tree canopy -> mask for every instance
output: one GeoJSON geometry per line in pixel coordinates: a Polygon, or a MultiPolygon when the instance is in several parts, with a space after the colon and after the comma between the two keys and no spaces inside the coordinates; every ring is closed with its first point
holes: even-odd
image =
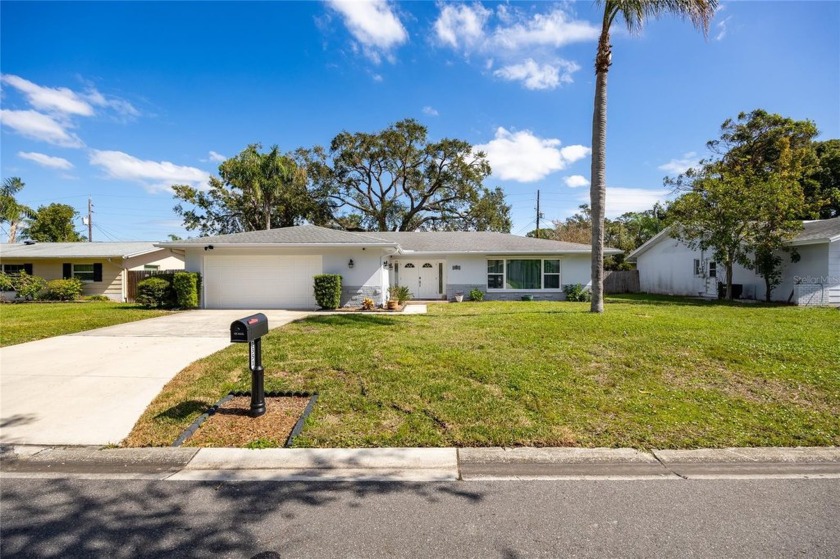
{"type": "Polygon", "coordinates": [[[46,206],[40,206],[28,220],[28,228],[22,233],[22,237],[41,242],[80,242],[88,239],[75,230],[74,221],[80,215],[73,207],[65,204],[53,203],[46,206]]]}
{"type": "Polygon", "coordinates": [[[814,210],[805,199],[803,184],[817,160],[812,144],[817,129],[811,121],[797,121],[760,110],[749,113],[740,113],[736,120],[728,119],[721,125],[721,138],[707,143],[714,156],[675,179],[665,181],[685,193],[671,203],[668,210],[673,235],[693,248],[712,251],[716,260],[726,266],[727,297],[731,298],[732,268],[735,263],[754,270],[765,278],[767,301],[781,277],[782,252],[789,251],[796,258],[788,243],[801,229],[801,218],[814,210]]]}
{"type": "Polygon", "coordinates": [[[32,217],[33,213],[32,209],[25,205],[20,204],[16,199],[16,195],[22,190],[25,185],[19,177],[5,178],[0,189],[0,223],[9,223],[8,240],[9,243],[15,243],[17,235],[18,229],[26,217],[32,217]]]}
{"type": "Polygon", "coordinates": [[[504,203],[504,194],[500,188],[489,189],[482,184],[492,171],[484,153],[475,151],[468,142],[447,138],[434,143],[428,140],[426,127],[412,119],[405,119],[377,133],[342,132],[333,139],[328,150],[318,147],[308,151],[310,178],[315,184],[315,189],[329,198],[337,224],[365,230],[398,231],[427,230],[487,230],[508,232],[511,226],[510,207],[504,203]]]}

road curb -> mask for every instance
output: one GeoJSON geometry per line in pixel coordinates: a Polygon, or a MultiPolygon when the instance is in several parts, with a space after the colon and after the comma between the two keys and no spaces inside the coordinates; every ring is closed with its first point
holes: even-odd
{"type": "Polygon", "coordinates": [[[387,448],[355,449],[261,449],[131,448],[6,446],[0,456],[0,474],[9,477],[97,477],[185,480],[254,481],[453,481],[565,479],[658,479],[805,478],[840,478],[840,447],[792,448],[743,448],[639,451],[634,449],[580,448],[387,448]]]}

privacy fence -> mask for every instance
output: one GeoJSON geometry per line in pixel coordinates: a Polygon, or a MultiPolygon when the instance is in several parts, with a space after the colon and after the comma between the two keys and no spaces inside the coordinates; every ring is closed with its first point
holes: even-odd
{"type": "Polygon", "coordinates": [[[608,294],[629,293],[640,293],[640,283],[638,270],[632,270],[628,271],[605,271],[604,292],[608,294]]]}

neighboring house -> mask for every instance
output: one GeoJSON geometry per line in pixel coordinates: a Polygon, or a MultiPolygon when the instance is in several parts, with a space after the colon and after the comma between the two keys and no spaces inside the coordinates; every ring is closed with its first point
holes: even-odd
{"type": "MultiPolygon", "coordinates": [[[[185,251],[187,270],[202,273],[202,305],[206,308],[315,308],[313,276],[324,273],[342,275],[342,306],[358,305],[365,296],[380,304],[386,302],[388,286],[407,285],[415,299],[452,299],[457,291],[467,294],[474,288],[482,290],[490,300],[519,299],[528,293],[536,299],[562,300],[564,284],[590,284],[590,246],[531,238],[491,232],[348,232],[307,225],[162,243],[156,246],[185,251]]],[[[618,249],[606,249],[605,254],[620,254],[618,249]]]]}
{"type": "Polygon", "coordinates": [[[24,271],[28,274],[42,277],[47,280],[76,277],[83,282],[83,295],[104,295],[115,301],[127,301],[128,271],[139,270],[182,270],[184,266],[183,251],[159,248],[152,242],[102,242],[48,243],[0,244],[0,267],[4,273],[14,274],[24,271]]]}
{"type": "MultiPolygon", "coordinates": [[[[783,273],[781,282],[770,294],[774,301],[790,302],[800,305],[840,305],[840,217],[833,219],[803,222],[803,230],[789,244],[797,250],[801,260],[793,263],[788,254],[783,254],[783,273]]],[[[641,291],[648,293],[717,297],[718,283],[725,283],[725,267],[720,263],[714,262],[711,251],[693,250],[683,243],[672,238],[666,229],[631,253],[627,259],[632,262],[636,262],[639,273],[641,291]]],[[[736,264],[733,270],[733,286],[741,286],[742,298],[765,300],[765,283],[763,278],[754,272],[736,264]]]]}

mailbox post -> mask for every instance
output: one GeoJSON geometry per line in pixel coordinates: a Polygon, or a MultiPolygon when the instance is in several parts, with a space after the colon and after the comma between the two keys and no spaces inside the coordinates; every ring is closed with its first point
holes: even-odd
{"type": "Polygon", "coordinates": [[[230,325],[231,342],[238,343],[249,343],[249,367],[251,371],[251,398],[250,413],[253,418],[263,415],[266,411],[264,388],[264,371],[261,361],[261,337],[268,333],[268,324],[267,317],[261,312],[235,321],[230,325]]]}

